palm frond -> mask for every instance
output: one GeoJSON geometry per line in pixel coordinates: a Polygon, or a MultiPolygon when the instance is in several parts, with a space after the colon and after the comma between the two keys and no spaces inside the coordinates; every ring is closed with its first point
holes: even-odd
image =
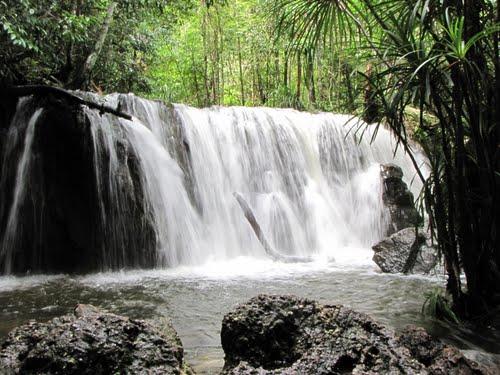
{"type": "Polygon", "coordinates": [[[332,41],[334,45],[341,44],[356,38],[357,34],[356,29],[350,19],[349,12],[351,0],[276,0],[271,7],[273,13],[276,17],[277,21],[277,25],[276,29],[278,36],[286,37],[290,42],[289,49],[294,52],[308,50],[314,50],[328,39],[332,41]]]}

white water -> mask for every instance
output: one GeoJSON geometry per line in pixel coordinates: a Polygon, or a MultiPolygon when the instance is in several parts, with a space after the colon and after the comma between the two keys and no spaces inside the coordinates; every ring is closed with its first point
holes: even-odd
{"type": "MultiPolygon", "coordinates": [[[[36,122],[44,110],[40,107],[31,115],[25,127],[26,118],[25,117],[26,113],[21,111],[17,112],[12,121],[7,140],[7,151],[4,158],[4,163],[8,160],[10,155],[18,142],[23,142],[22,151],[17,167],[12,203],[8,213],[7,223],[2,240],[0,250],[0,260],[5,258],[5,273],[10,273],[12,265],[11,262],[13,252],[16,246],[16,236],[23,234],[19,233],[20,205],[22,204],[29,186],[30,175],[29,175],[33,144],[35,136],[36,122]],[[24,139],[21,140],[18,133],[21,130],[25,130],[24,139]]],[[[24,105],[27,101],[23,100],[18,104],[18,109],[24,105]]],[[[0,189],[5,184],[3,180],[0,189]]]]}
{"type": "MultiPolygon", "coordinates": [[[[260,261],[269,259],[234,197],[234,193],[239,193],[246,199],[272,247],[284,255],[312,257],[315,264],[364,265],[371,264],[371,245],[382,238],[387,228],[387,213],[381,198],[380,164],[392,162],[402,167],[407,183],[413,180],[415,171],[409,157],[400,150],[394,153],[395,139],[381,126],[374,141],[370,143],[374,129],[347,116],[326,113],[312,114],[288,109],[246,108],[242,107],[197,109],[182,105],[166,106],[162,103],[144,100],[130,95],[110,95],[106,99],[111,106],[119,104],[134,117],[132,122],[86,109],[94,151],[95,182],[99,207],[99,213],[102,241],[98,244],[102,269],[127,267],[153,263],[158,267],[191,267],[206,264],[224,273],[224,269],[241,268],[238,260],[245,259],[248,268],[263,269],[260,261]],[[130,220],[131,215],[139,220],[130,220]]],[[[13,198],[2,243],[2,256],[6,259],[4,272],[9,273],[11,255],[16,238],[23,235],[18,219],[23,200],[30,199],[27,189],[30,173],[31,146],[34,138],[34,125],[42,110],[35,110],[25,132],[24,148],[18,162],[13,198]]],[[[417,180],[411,187],[415,195],[419,193],[420,185],[417,180]]]]}
{"type": "MultiPolygon", "coordinates": [[[[146,192],[146,204],[155,222],[159,266],[192,266],[209,262],[223,266],[229,260],[244,256],[259,260],[267,257],[233,195],[237,191],[245,197],[272,245],[285,255],[313,256],[318,260],[343,264],[370,263],[370,246],[382,237],[387,227],[387,214],[381,199],[380,164],[392,162],[402,167],[408,182],[415,176],[414,168],[408,156],[399,151],[394,154],[395,141],[386,129],[380,128],[375,141],[370,145],[372,129],[368,127],[361,142],[355,135],[357,124],[349,116],[329,114],[310,114],[289,109],[245,108],[241,107],[197,109],[182,105],[175,105],[170,116],[165,116],[165,106],[129,95],[110,98],[115,103],[120,99],[137,118],[132,121],[121,121],[127,137],[140,161],[143,182],[146,192]],[[188,154],[188,166],[184,165],[179,154],[188,154]]],[[[418,194],[420,187],[416,182],[411,189],[418,194]]],[[[94,125],[102,126],[102,119],[94,125]]]]}
{"type": "MultiPolygon", "coordinates": [[[[293,293],[329,303],[341,303],[371,314],[384,323],[397,327],[408,323],[435,324],[423,321],[419,313],[425,291],[443,284],[443,279],[419,276],[405,277],[375,273],[370,246],[383,236],[387,223],[381,196],[379,164],[393,162],[402,167],[408,184],[416,175],[409,158],[400,151],[393,155],[394,141],[387,130],[381,128],[374,143],[370,145],[371,129],[367,131],[361,143],[356,140],[347,116],[303,113],[292,110],[257,108],[222,108],[196,109],[176,104],[173,109],[129,95],[108,97],[112,104],[122,101],[137,118],[129,122],[87,110],[95,155],[96,185],[100,202],[100,218],[105,228],[105,240],[102,247],[104,270],[107,264],[125,267],[127,247],[125,237],[130,228],[125,217],[130,209],[126,194],[136,189],[136,172],[144,190],[141,203],[144,210],[143,222],[153,221],[156,241],[157,265],[166,269],[108,272],[85,276],[0,276],[0,338],[14,327],[32,318],[47,319],[71,311],[76,303],[92,303],[132,317],[147,318],[171,316],[183,340],[189,360],[202,370],[219,371],[223,356],[220,347],[220,322],[224,313],[257,293],[293,293]],[[268,258],[233,197],[235,191],[246,198],[272,245],[284,254],[313,255],[312,263],[282,264],[268,258]],[[137,160],[139,170],[133,171],[131,160],[137,160]]],[[[7,208],[8,225],[2,240],[1,256],[9,259],[22,230],[22,202],[31,199],[29,184],[34,131],[41,110],[19,111],[10,130],[1,176],[16,148],[21,149],[14,163],[13,199],[7,208]],[[17,135],[17,128],[27,130],[17,135]]],[[[453,330],[450,336],[465,347],[478,348],[467,342],[476,333],[456,334],[453,330]]],[[[410,187],[414,194],[419,194],[418,180],[410,187]]],[[[9,184],[1,180],[0,190],[9,184]]],[[[489,345],[496,348],[495,336],[489,345]]]]}

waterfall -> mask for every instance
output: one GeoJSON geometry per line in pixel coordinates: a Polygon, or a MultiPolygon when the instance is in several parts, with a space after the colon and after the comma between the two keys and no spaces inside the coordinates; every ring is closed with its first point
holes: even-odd
{"type": "MultiPolygon", "coordinates": [[[[43,111],[42,107],[37,109],[30,115],[23,109],[28,105],[26,99],[20,101],[5,142],[7,148],[3,160],[2,168],[5,168],[6,164],[12,162],[11,158],[15,147],[19,144],[22,148],[21,154],[17,162],[17,166],[15,174],[15,187],[13,191],[12,203],[10,207],[6,207],[8,212],[6,226],[4,231],[0,249],[0,260],[4,265],[6,274],[11,271],[12,263],[12,255],[16,248],[17,243],[15,238],[19,235],[23,235],[20,223],[20,209],[26,195],[30,177],[29,173],[35,132],[35,128],[37,121],[43,111]],[[24,131],[24,139],[20,139],[21,135],[19,133],[24,131]]],[[[0,184],[0,189],[5,186],[6,181],[3,178],[0,184]]],[[[3,207],[6,202],[2,202],[3,207]]]]}
{"type": "MultiPolygon", "coordinates": [[[[246,199],[272,246],[283,255],[317,257],[341,262],[352,248],[368,248],[382,237],[387,227],[387,213],[381,198],[380,164],[392,162],[402,167],[408,183],[415,174],[411,161],[400,149],[395,152],[395,141],[388,130],[380,127],[374,141],[370,143],[374,129],[359,124],[349,116],[326,113],[311,114],[290,109],[231,107],[194,108],[183,105],[168,106],[160,102],[141,99],[133,95],[114,94],[105,98],[109,105],[118,105],[133,116],[132,122],[85,108],[82,116],[87,120],[73,119],[83,129],[88,128],[90,159],[92,202],[88,217],[88,239],[79,239],[79,252],[91,254],[98,269],[133,267],[172,267],[180,265],[192,265],[244,256],[263,258],[267,256],[234,196],[237,192],[246,199]]],[[[18,235],[39,238],[40,247],[29,252],[44,252],[44,226],[33,226],[28,234],[20,221],[30,212],[22,212],[22,200],[45,201],[30,211],[48,221],[53,221],[51,215],[68,216],[71,210],[55,213],[46,212],[47,198],[32,198],[26,184],[36,168],[30,161],[35,134],[33,130],[44,107],[24,109],[26,102],[20,102],[17,113],[10,125],[10,133],[26,127],[24,138],[15,140],[24,144],[18,158],[14,157],[16,147],[5,147],[4,159],[16,173],[2,173],[2,180],[15,174],[15,181],[2,182],[2,190],[11,190],[10,207],[2,207],[0,267],[5,274],[11,271],[12,258],[26,251],[15,242],[18,235]]],[[[25,270],[52,269],[23,256],[25,270]]],[[[72,246],[64,236],[56,242],[56,247],[72,246]]],[[[410,186],[415,194],[421,188],[417,181],[410,186]]],[[[53,189],[45,177],[43,191],[53,189]]],[[[53,198],[51,205],[59,204],[53,198]]]]}

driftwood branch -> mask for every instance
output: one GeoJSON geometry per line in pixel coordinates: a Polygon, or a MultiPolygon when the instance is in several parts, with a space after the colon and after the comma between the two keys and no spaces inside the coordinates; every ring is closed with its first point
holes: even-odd
{"type": "Polygon", "coordinates": [[[119,110],[118,108],[114,108],[103,104],[100,104],[90,101],[81,98],[64,89],[43,85],[28,85],[26,86],[12,86],[4,88],[0,88],[0,93],[8,97],[20,97],[32,95],[47,95],[52,94],[63,98],[77,104],[84,105],[90,108],[98,110],[102,113],[109,113],[121,118],[132,120],[132,116],[119,110]]]}
{"type": "Polygon", "coordinates": [[[291,263],[306,262],[312,261],[310,257],[291,256],[283,255],[278,252],[270,245],[265,236],[250,207],[244,198],[240,193],[235,192],[233,194],[235,198],[238,202],[243,212],[245,217],[249,223],[263,247],[266,252],[273,260],[291,263]]]}

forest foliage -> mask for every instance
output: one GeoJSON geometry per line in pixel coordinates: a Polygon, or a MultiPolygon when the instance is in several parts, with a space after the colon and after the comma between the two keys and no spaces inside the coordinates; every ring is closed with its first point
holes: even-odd
{"type": "Polygon", "coordinates": [[[333,36],[313,53],[309,51],[296,52],[287,37],[276,35],[277,18],[273,16],[273,2],[265,0],[202,1],[196,0],[174,1],[162,0],[120,1],[98,0],[82,1],[40,0],[1,0],[0,5],[0,43],[3,55],[0,61],[0,77],[14,83],[45,83],[70,88],[94,89],[104,92],[134,92],[138,95],[199,106],[219,105],[259,105],[329,110],[348,112],[362,104],[362,81],[357,73],[365,71],[366,61],[370,54],[333,36]],[[84,82],[78,82],[77,76],[99,40],[109,7],[113,2],[117,5],[103,46],[90,77],[84,82]]]}
{"type": "Polygon", "coordinates": [[[422,203],[429,217],[429,225],[443,257],[448,277],[447,289],[453,300],[455,312],[462,316],[471,316],[490,311],[500,305],[500,215],[499,34],[499,3],[495,0],[187,0],[88,0],[0,0],[0,76],[3,84],[43,83],[74,89],[90,89],[100,92],[134,92],[138,95],[199,106],[222,105],[270,106],[357,113],[369,122],[380,122],[391,129],[404,149],[412,156],[413,140],[418,139],[429,157],[430,177],[419,174],[424,186],[422,203]],[[408,127],[408,117],[413,117],[416,126],[408,127]],[[466,278],[466,285],[461,281],[462,272],[466,278]]]}

